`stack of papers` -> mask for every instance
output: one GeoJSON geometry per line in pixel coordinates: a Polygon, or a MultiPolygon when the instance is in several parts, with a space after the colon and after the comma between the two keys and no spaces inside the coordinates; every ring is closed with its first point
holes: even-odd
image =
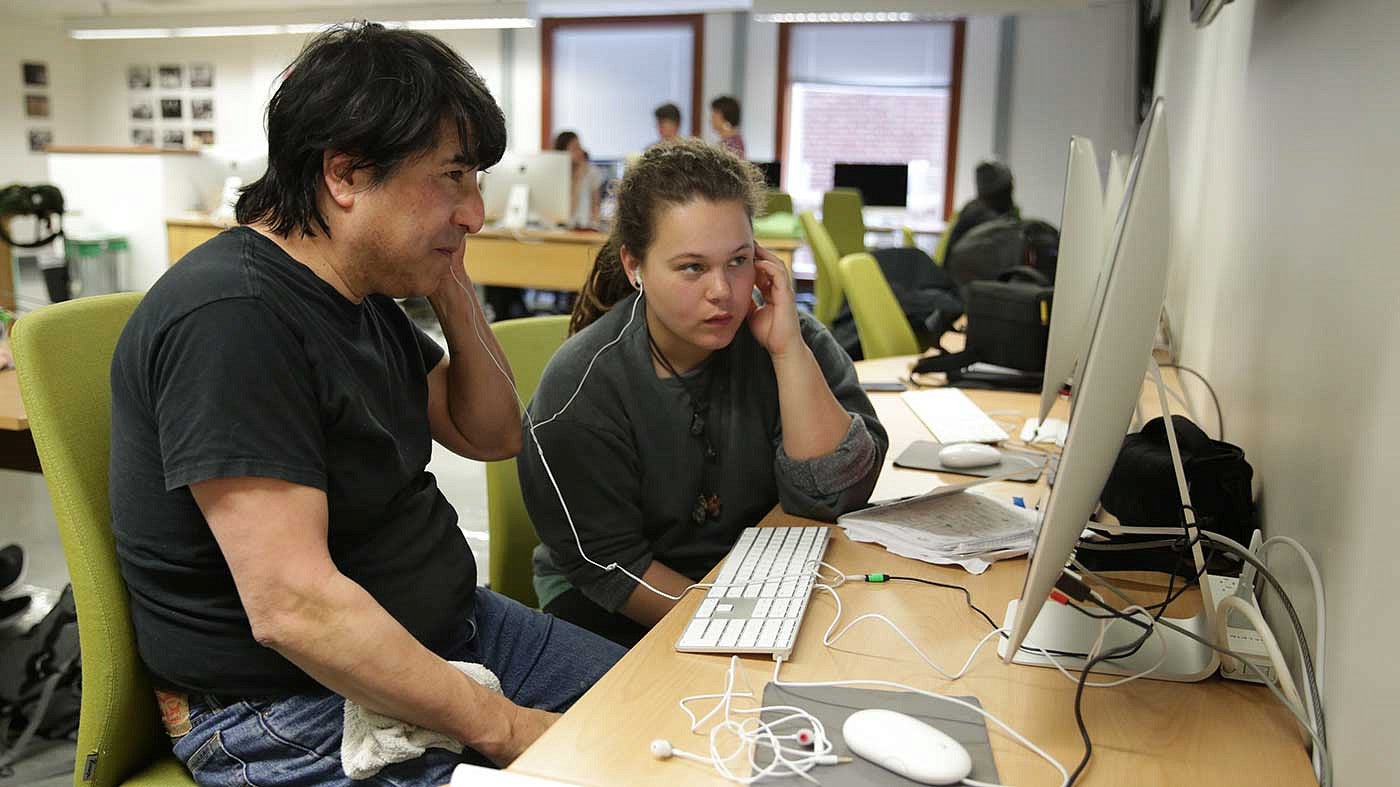
{"type": "Polygon", "coordinates": [[[959,565],[974,574],[981,574],[996,560],[1024,555],[1031,549],[1039,524],[1039,512],[1013,506],[958,485],[938,489],[926,495],[846,514],[837,520],[852,541],[880,544],[893,553],[934,564],[959,565]]]}

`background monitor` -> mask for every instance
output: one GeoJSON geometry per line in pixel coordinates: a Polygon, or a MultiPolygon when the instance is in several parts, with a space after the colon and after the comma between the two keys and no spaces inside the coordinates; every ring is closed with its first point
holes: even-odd
{"type": "Polygon", "coordinates": [[[1116,150],[1111,152],[1106,183],[1104,189],[1104,198],[1103,203],[1105,218],[1103,223],[1106,243],[1111,242],[1117,215],[1122,204],[1128,171],[1130,163],[1123,154],[1116,150]]]}
{"type": "Polygon", "coordinates": [[[514,185],[523,184],[529,186],[529,211],[531,222],[547,226],[565,225],[570,221],[572,212],[572,162],[568,152],[544,151],[527,155],[506,154],[498,163],[482,174],[481,183],[487,221],[499,221],[505,214],[509,195],[514,185]]]}
{"type": "MultiPolygon", "coordinates": [[[[1032,661],[1020,647],[1029,640],[1039,647],[1084,653],[1099,630],[1098,622],[1064,607],[1045,608],[1045,601],[1058,580],[1095,508],[1123,441],[1141,391],[1167,283],[1170,204],[1167,143],[1162,100],[1157,99],[1141,131],[1112,248],[1113,260],[1104,268],[1104,299],[1078,374],[1078,406],[1070,425],[1056,485],[1051,489],[1021,595],[1007,610],[1010,635],[1000,648],[1004,658],[1032,661]]],[[[1213,652],[1159,626],[1153,635],[1162,637],[1169,653],[1152,677],[1196,681],[1213,673],[1218,664],[1213,652]]],[[[1205,611],[1190,620],[1198,634],[1213,639],[1213,607],[1203,565],[1199,565],[1205,611]]],[[[1159,657],[1156,646],[1140,649],[1134,659],[1103,667],[1106,672],[1149,667],[1159,657]]],[[[1135,626],[1119,626],[1114,633],[1131,640],[1135,626]]]]}
{"type": "Polygon", "coordinates": [[[781,190],[781,174],[782,162],[777,160],[768,162],[753,162],[760,170],[763,174],[764,180],[767,186],[771,190],[781,190]]]}
{"type": "Polygon", "coordinates": [[[1097,320],[1097,315],[1089,312],[1096,280],[1103,263],[1105,245],[1104,216],[1104,200],[1092,141],[1082,137],[1071,137],[1061,223],[1058,265],[1038,418],[1044,422],[1064,383],[1073,371],[1086,322],[1097,320]]]}
{"type": "Polygon", "coordinates": [[[834,188],[856,188],[862,193],[862,201],[865,206],[884,207],[906,207],[908,199],[908,166],[901,164],[871,164],[835,163],[834,168],[834,188]]]}

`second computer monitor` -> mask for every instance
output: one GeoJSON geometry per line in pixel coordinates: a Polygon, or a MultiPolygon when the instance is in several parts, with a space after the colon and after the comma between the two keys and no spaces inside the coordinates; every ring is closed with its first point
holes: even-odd
{"type": "Polygon", "coordinates": [[[833,187],[840,188],[855,188],[861,192],[863,205],[877,207],[906,207],[908,202],[908,166],[903,164],[875,164],[835,163],[833,187]]]}
{"type": "Polygon", "coordinates": [[[572,211],[572,162],[568,153],[555,151],[546,151],[528,155],[507,154],[483,176],[481,184],[487,220],[496,221],[505,216],[513,186],[523,184],[529,188],[529,214],[531,222],[550,227],[569,224],[572,211]]]}
{"type": "MultiPolygon", "coordinates": [[[[1125,198],[1103,273],[1103,299],[1076,377],[1077,403],[1070,424],[1056,484],[1050,492],[1021,595],[1013,604],[1014,620],[1007,621],[1012,631],[1000,650],[1007,660],[1016,654],[1033,626],[1099,501],[1104,486],[1121,447],[1141,391],[1167,283],[1170,200],[1166,133],[1162,100],[1158,99],[1142,128],[1128,178],[1125,198]]],[[[1209,652],[1205,656],[1189,652],[1180,664],[1167,665],[1175,675],[1193,680],[1210,672],[1209,652]]],[[[1075,650],[1086,650],[1088,642],[1075,650]]]]}

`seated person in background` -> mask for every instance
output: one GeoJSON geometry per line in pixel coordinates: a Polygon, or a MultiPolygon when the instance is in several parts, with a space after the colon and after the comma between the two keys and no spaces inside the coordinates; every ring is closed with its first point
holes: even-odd
{"type": "Polygon", "coordinates": [[[678,595],[724,557],[745,527],[756,524],[779,502],[788,513],[829,521],[868,500],[889,443],[849,359],[819,322],[796,309],[788,272],[779,259],[754,243],[751,221],[765,190],[756,167],[695,138],[651,148],[624,176],[618,194],[618,220],[576,303],[570,337],[549,362],[529,409],[536,431],[527,428],[518,466],[524,499],[542,543],[535,552],[535,585],[543,610],[625,644],[633,644],[677,602],[643,587],[622,571],[600,569],[614,562],[667,594],[678,595]],[[552,484],[557,482],[578,540],[552,484]],[[754,305],[755,284],[766,305],[754,305]]]}
{"type": "Polygon", "coordinates": [[[960,238],[977,225],[1017,211],[1013,198],[1013,180],[1011,171],[1004,163],[993,161],[985,161],[978,164],[975,171],[977,197],[965,204],[959,212],[956,223],[950,230],[942,262],[945,263],[960,238]]]}
{"type": "Polygon", "coordinates": [[[659,138],[656,144],[672,141],[679,138],[679,133],[681,121],[681,113],[679,107],[673,103],[667,103],[657,107],[654,111],[656,126],[659,138]]]}
{"type": "Polygon", "coordinates": [[[601,188],[604,181],[603,174],[590,165],[588,155],[582,147],[576,132],[564,130],[555,137],[553,149],[569,153],[572,161],[572,179],[571,226],[581,228],[594,228],[598,226],[600,218],[601,188]]]}
{"type": "Polygon", "coordinates": [[[745,145],[739,130],[741,115],[740,103],[732,96],[724,95],[718,97],[711,102],[711,127],[720,135],[720,145],[741,158],[745,158],[745,145]]]}
{"type": "Polygon", "coordinates": [[[426,467],[434,442],[478,461],[512,457],[520,448],[519,413],[507,374],[495,365],[502,354],[461,271],[465,236],[481,229],[484,211],[475,173],[499,160],[506,145],[505,118],[478,75],[452,48],[423,33],[363,23],[333,28],[308,42],[268,106],[268,171],[238,198],[238,225],[193,250],[150,289],[124,329],[112,363],[111,523],[141,658],[151,674],[175,753],[201,785],[352,785],[368,775],[341,757],[347,702],[466,745],[461,755],[442,747],[378,769],[376,784],[442,785],[461,761],[504,764],[514,759],[622,655],[616,644],[476,586],[477,568],[454,511],[426,467]],[[427,295],[443,327],[448,353],[419,331],[392,299],[427,295]],[[501,694],[471,679],[448,661],[479,662],[500,678],[501,694]]]}

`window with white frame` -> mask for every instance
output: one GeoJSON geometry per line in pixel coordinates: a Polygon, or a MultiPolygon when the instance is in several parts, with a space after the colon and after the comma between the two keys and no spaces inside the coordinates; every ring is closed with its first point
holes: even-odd
{"type": "Polygon", "coordinates": [[[952,23],[914,23],[910,24],[795,24],[791,33],[788,66],[790,89],[782,185],[800,205],[815,206],[833,185],[835,163],[909,165],[908,209],[912,212],[942,215],[951,109],[954,36],[952,23]]]}

